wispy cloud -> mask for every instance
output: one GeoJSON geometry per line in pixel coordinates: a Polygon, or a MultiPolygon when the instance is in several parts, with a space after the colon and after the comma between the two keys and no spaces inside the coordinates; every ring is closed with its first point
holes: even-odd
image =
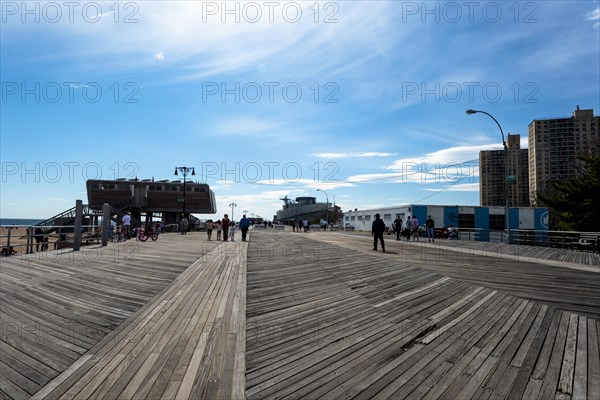
{"type": "MultiPolygon", "coordinates": [[[[459,184],[446,186],[445,188],[441,189],[443,191],[450,192],[454,191],[455,192],[479,192],[479,184],[477,183],[467,183],[463,184],[459,184]]],[[[425,188],[422,190],[428,191],[432,191],[439,192],[440,190],[439,188],[425,188]]]]}
{"type": "Polygon", "coordinates": [[[402,159],[395,161],[392,165],[385,167],[385,169],[401,171],[405,171],[408,165],[412,165],[449,166],[454,164],[471,163],[479,159],[479,151],[488,150],[495,150],[502,149],[502,144],[483,144],[485,145],[463,146],[459,146],[443,149],[420,156],[402,159]]]}
{"type": "Polygon", "coordinates": [[[153,59],[156,60],[161,61],[165,60],[165,56],[163,51],[157,52],[159,53],[154,54],[153,59]]]}
{"type": "Polygon", "coordinates": [[[397,160],[392,164],[383,168],[394,172],[384,173],[359,174],[348,177],[346,181],[354,183],[420,183],[424,184],[437,183],[455,183],[464,179],[474,180],[479,174],[478,162],[479,152],[483,150],[501,149],[502,145],[488,144],[476,146],[460,146],[444,149],[419,156],[397,160]]]}
{"type": "Polygon", "coordinates": [[[383,157],[394,156],[398,154],[396,153],[374,152],[364,152],[362,153],[318,153],[312,154],[313,157],[329,159],[338,159],[351,158],[374,157],[383,157]]]}
{"type": "Polygon", "coordinates": [[[274,179],[272,180],[263,180],[256,183],[261,184],[279,186],[298,186],[305,187],[311,189],[323,189],[323,190],[340,188],[345,187],[351,187],[356,185],[350,182],[325,182],[308,179],[289,180],[281,179],[274,179]]]}
{"type": "Polygon", "coordinates": [[[596,21],[594,25],[595,29],[596,28],[600,27],[600,7],[597,8],[591,12],[585,15],[585,18],[590,21],[596,21]]]}

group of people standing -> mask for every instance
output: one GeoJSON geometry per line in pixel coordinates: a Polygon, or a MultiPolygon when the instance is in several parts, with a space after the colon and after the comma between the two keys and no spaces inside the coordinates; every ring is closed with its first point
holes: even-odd
{"type": "MultiPolygon", "coordinates": [[[[211,219],[206,222],[207,235],[209,241],[212,240],[212,234],[213,230],[216,230],[216,240],[231,241],[235,241],[236,223],[228,218],[228,214],[224,214],[223,218],[214,222],[211,219]]],[[[252,222],[244,214],[238,225],[242,233],[242,241],[247,241],[247,232],[252,222]]]]}
{"type": "Polygon", "coordinates": [[[301,232],[302,230],[307,233],[310,229],[311,224],[309,220],[305,219],[301,221],[299,220],[292,220],[291,223],[292,228],[294,232],[301,232]]]}
{"type": "MultiPolygon", "coordinates": [[[[400,235],[405,236],[407,241],[413,240],[414,241],[418,241],[420,232],[419,220],[414,214],[411,219],[409,214],[403,226],[403,220],[398,216],[395,220],[392,225],[393,232],[395,232],[397,241],[401,240],[400,235]]],[[[372,235],[374,239],[373,250],[377,252],[378,240],[381,244],[382,251],[385,252],[383,235],[386,230],[385,222],[380,218],[380,214],[377,213],[372,224],[372,235]]],[[[429,242],[434,242],[435,240],[434,232],[435,224],[430,214],[425,223],[426,232],[429,242]]]]}

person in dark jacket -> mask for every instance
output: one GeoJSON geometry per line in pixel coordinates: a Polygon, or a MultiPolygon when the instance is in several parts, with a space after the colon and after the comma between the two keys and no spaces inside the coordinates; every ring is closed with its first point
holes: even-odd
{"type": "Polygon", "coordinates": [[[239,226],[242,232],[242,241],[247,241],[247,233],[249,228],[251,224],[251,222],[246,216],[246,214],[243,214],[243,218],[239,221],[239,226]]]}
{"type": "Polygon", "coordinates": [[[382,251],[385,252],[384,240],[383,236],[386,226],[382,219],[380,219],[380,215],[378,212],[375,216],[375,219],[372,224],[372,235],[374,239],[373,246],[373,250],[377,252],[377,245],[378,239],[381,243],[382,251]]]}

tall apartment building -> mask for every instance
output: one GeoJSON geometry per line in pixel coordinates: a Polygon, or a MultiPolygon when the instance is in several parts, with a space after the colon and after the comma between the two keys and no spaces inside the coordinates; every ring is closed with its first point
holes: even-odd
{"type": "Polygon", "coordinates": [[[577,158],[596,146],[600,143],[600,116],[593,116],[593,109],[581,110],[578,105],[571,117],[534,120],[529,124],[528,131],[529,163],[529,190],[530,202],[532,206],[539,206],[543,203],[537,198],[537,194],[551,191],[553,182],[569,179],[577,173],[577,158]]]}
{"type": "Polygon", "coordinates": [[[507,187],[506,182],[508,176],[512,177],[511,182],[508,186],[509,199],[509,207],[529,207],[529,182],[528,149],[520,149],[520,135],[511,135],[509,134],[507,138],[508,156],[508,174],[506,167],[506,160],[504,150],[481,151],[479,155],[480,181],[480,206],[506,206],[506,197],[505,195],[507,187]]]}

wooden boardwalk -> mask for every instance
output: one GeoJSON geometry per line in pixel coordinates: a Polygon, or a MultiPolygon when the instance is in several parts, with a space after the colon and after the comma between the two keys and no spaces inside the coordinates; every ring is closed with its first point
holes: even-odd
{"type": "Polygon", "coordinates": [[[600,273],[460,252],[417,251],[425,246],[388,242],[388,253],[372,252],[370,240],[333,233],[296,234],[289,232],[253,231],[250,243],[205,243],[205,235],[163,235],[158,242],[141,244],[133,250],[113,244],[107,249],[123,258],[98,257],[92,262],[89,255],[68,253],[62,259],[42,261],[33,256],[3,260],[1,265],[2,327],[0,358],[0,398],[32,398],[179,399],[305,398],[452,399],[461,398],[600,399],[600,273]],[[31,326],[40,326],[38,334],[29,334],[31,326]]]}
{"type": "Polygon", "coordinates": [[[120,327],[123,322],[164,289],[196,260],[216,245],[192,246],[193,236],[161,235],[158,241],[142,243],[134,240],[102,247],[98,246],[83,247],[79,253],[66,250],[44,252],[0,258],[0,399],[4,395],[17,399],[28,398],[82,357],[102,339],[120,327]]]}
{"type": "MultiPolygon", "coordinates": [[[[600,272],[600,253],[575,249],[554,248],[541,246],[521,245],[508,245],[504,243],[493,243],[481,241],[455,240],[442,240],[438,239],[435,243],[440,246],[483,253],[492,257],[501,257],[521,261],[533,260],[550,265],[559,265],[553,262],[566,263],[573,267],[580,266],[594,266],[593,270],[600,272]]],[[[341,234],[356,237],[371,237],[369,232],[347,232],[339,233],[341,234]]],[[[420,238],[418,243],[422,244],[427,243],[427,238],[420,238]]],[[[395,240],[393,235],[386,235],[385,240],[395,240]]]]}
{"type": "MultiPolygon", "coordinates": [[[[389,242],[386,254],[372,252],[369,241],[349,240],[347,236],[324,234],[264,233],[255,236],[248,257],[247,352],[247,398],[410,399],[524,398],[529,399],[600,398],[599,322],[543,303],[507,294],[503,291],[480,286],[418,267],[413,260],[403,260],[395,246],[389,242]]],[[[491,269],[507,260],[473,256],[468,264],[455,264],[456,269],[483,263],[482,267],[491,269]]],[[[583,271],[565,269],[573,280],[586,285],[585,279],[578,278],[583,271]]],[[[594,296],[597,315],[599,291],[587,295],[594,296]]],[[[553,285],[558,287],[563,283],[558,280],[553,285]]],[[[597,273],[593,281],[599,283],[597,273]]]]}
{"type": "MultiPolygon", "coordinates": [[[[490,244],[491,248],[496,250],[482,251],[485,247],[485,242],[452,241],[444,240],[433,243],[423,242],[411,242],[390,240],[392,236],[386,237],[387,257],[448,276],[524,298],[540,301],[558,308],[600,319],[600,268],[588,265],[574,266],[572,262],[562,262],[555,260],[537,259],[531,263],[531,257],[523,256],[539,249],[534,246],[532,251],[524,246],[514,246],[490,244]],[[507,255],[511,250],[514,255],[507,255]],[[576,273],[572,268],[579,269],[576,273]]],[[[318,240],[347,249],[371,253],[372,237],[316,232],[306,236],[318,240]]],[[[556,256],[572,250],[550,249],[556,256]]]]}
{"type": "Polygon", "coordinates": [[[246,243],[224,243],[196,261],[172,282],[170,286],[121,325],[118,330],[105,338],[69,369],[36,394],[33,398],[58,399],[139,399],[240,398],[244,397],[245,369],[245,331],[246,243]]]}

